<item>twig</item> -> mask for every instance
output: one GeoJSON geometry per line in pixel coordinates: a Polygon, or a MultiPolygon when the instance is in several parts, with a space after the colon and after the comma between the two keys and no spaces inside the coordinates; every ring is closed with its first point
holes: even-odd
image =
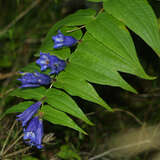
{"type": "Polygon", "coordinates": [[[17,136],[22,132],[23,128],[21,127],[19,130],[17,129],[18,130],[15,134],[13,138],[15,139],[19,137],[17,136]]]}
{"type": "Polygon", "coordinates": [[[18,120],[15,120],[11,127],[11,128],[7,137],[4,143],[2,148],[0,156],[1,155],[3,155],[3,152],[7,143],[9,139],[13,129],[17,121],[18,120]]]}
{"type": "Polygon", "coordinates": [[[98,14],[102,14],[100,13],[104,12],[104,8],[101,8],[98,13],[98,14]]]}
{"type": "Polygon", "coordinates": [[[160,97],[160,93],[150,93],[146,94],[139,94],[138,97],[143,98],[149,98],[156,97],[160,97]]]}
{"type": "Polygon", "coordinates": [[[103,157],[102,160],[110,160],[110,159],[103,157]]]}
{"type": "Polygon", "coordinates": [[[12,88],[8,90],[4,93],[2,94],[0,94],[0,98],[4,97],[6,95],[16,89],[14,88],[12,88]]]}
{"type": "Polygon", "coordinates": [[[79,27],[75,29],[67,31],[65,32],[69,32],[68,33],[76,31],[80,29],[85,28],[85,26],[80,26],[82,27],[79,27]]]}
{"type": "Polygon", "coordinates": [[[4,157],[5,158],[11,157],[17,155],[17,154],[25,152],[31,148],[31,146],[29,146],[25,148],[14,152],[9,154],[4,157]]]}
{"type": "Polygon", "coordinates": [[[17,142],[24,136],[24,135],[23,134],[15,140],[3,153],[4,156],[17,142]]]}
{"type": "Polygon", "coordinates": [[[28,13],[30,13],[28,12],[40,3],[40,0],[37,0],[33,2],[26,10],[21,13],[9,24],[0,32],[0,36],[2,36],[4,34],[13,26],[21,19],[28,13]]]}
{"type": "Polygon", "coordinates": [[[121,147],[117,147],[109,150],[100,154],[90,158],[87,160],[95,160],[103,157],[113,152],[119,151],[122,150],[133,147],[144,144],[151,143],[151,141],[147,140],[143,141],[142,141],[138,143],[136,143],[125,145],[121,147]]]}
{"type": "Polygon", "coordinates": [[[123,109],[116,108],[112,110],[115,111],[123,112],[129,115],[135,119],[142,127],[144,123],[133,114],[131,112],[123,110],[123,109]]]}
{"type": "Polygon", "coordinates": [[[13,76],[19,74],[16,72],[10,72],[12,73],[8,73],[4,74],[0,73],[0,80],[6,79],[13,76]]]}

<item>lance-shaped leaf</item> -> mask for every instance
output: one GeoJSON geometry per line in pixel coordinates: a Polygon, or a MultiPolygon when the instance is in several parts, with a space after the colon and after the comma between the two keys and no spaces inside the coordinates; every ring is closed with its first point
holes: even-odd
{"type": "Polygon", "coordinates": [[[48,121],[54,124],[65,126],[76,130],[82,133],[86,134],[86,132],[81,129],[68,115],[61,111],[57,110],[52,107],[48,105],[44,105],[41,110],[43,113],[43,118],[48,121]]]}
{"type": "MultiPolygon", "coordinates": [[[[107,62],[105,65],[107,66],[107,63],[109,63],[108,66],[110,65],[111,70],[115,69],[115,70],[119,71],[126,72],[137,75],[138,76],[147,79],[153,79],[147,75],[144,71],[141,65],[140,65],[132,39],[128,31],[122,23],[117,20],[113,17],[106,13],[103,13],[98,16],[97,16],[96,20],[92,21],[91,23],[87,25],[87,29],[90,34],[95,38],[95,42],[99,42],[102,44],[94,44],[94,48],[95,50],[93,54],[97,54],[97,58],[98,57],[100,53],[101,59],[103,56],[107,58],[103,61],[107,62]],[[108,59],[109,55],[113,57],[108,59]],[[103,53],[103,50],[105,50],[105,53],[103,53]],[[96,48],[97,49],[99,50],[97,52],[96,48]],[[101,52],[102,53],[104,54],[102,56],[101,52]],[[114,68],[111,67],[113,66],[114,68]]],[[[90,43],[90,48],[91,46],[91,41],[90,43]]],[[[93,44],[93,39],[92,42],[93,44]]]]}
{"type": "MultiPolygon", "coordinates": [[[[42,44],[40,48],[40,51],[44,53],[51,53],[49,54],[54,55],[60,58],[61,59],[62,59],[66,60],[70,55],[70,48],[66,47],[64,47],[60,49],[55,49],[53,48],[54,44],[54,41],[52,40],[52,36],[58,35],[57,34],[58,29],[66,36],[71,36],[78,40],[81,39],[82,35],[82,33],[80,29],[79,29],[74,32],[68,32],[68,31],[77,29],[77,27],[70,27],[60,28],[57,29],[55,25],[50,29],[50,30],[47,35],[42,44]]],[[[38,56],[39,56],[40,52],[39,52],[35,55],[38,56]]]]}
{"type": "MultiPolygon", "coordinates": [[[[82,45],[81,43],[72,57],[71,56],[70,62],[67,67],[66,72],[67,70],[71,73],[74,74],[80,78],[91,82],[105,85],[118,86],[124,89],[132,92],[136,92],[127,82],[123,80],[123,79],[120,75],[116,70],[118,70],[118,66],[117,68],[113,67],[114,66],[110,64],[109,59],[106,58],[110,56],[110,55],[106,48],[102,45],[102,43],[93,38],[90,34],[86,34],[84,39],[83,40],[82,45]]],[[[116,65],[120,66],[121,64],[124,65],[123,63],[118,64],[118,62],[116,65]]],[[[114,61],[114,57],[113,56],[112,62],[114,61]]]]}
{"type": "Polygon", "coordinates": [[[94,2],[102,2],[104,0],[89,0],[87,1],[94,2]]]}
{"type": "Polygon", "coordinates": [[[81,74],[77,75],[77,73],[81,73],[79,72],[76,73],[76,75],[69,71],[69,66],[68,69],[64,72],[58,76],[57,80],[54,84],[55,87],[61,88],[68,92],[70,95],[74,96],[78,96],[84,99],[98,104],[102,106],[107,109],[107,110],[112,111],[112,110],[97,93],[93,86],[83,79],[83,78],[81,74]]]}
{"type": "Polygon", "coordinates": [[[64,26],[76,26],[85,25],[89,23],[95,18],[96,12],[95,10],[91,9],[81,9],[79,10],[73,14],[70,15],[66,17],[62,20],[55,24],[55,26],[54,26],[56,30],[64,26]]]}
{"type": "MultiPolygon", "coordinates": [[[[82,33],[80,29],[76,28],[81,25],[83,25],[87,24],[93,20],[96,13],[95,10],[91,9],[82,9],[84,10],[80,10],[73,14],[66,17],[60,21],[53,25],[53,26],[49,31],[41,46],[40,51],[45,53],[50,52],[50,53],[55,55],[59,57],[59,58],[66,59],[68,58],[70,54],[69,55],[70,51],[69,48],[63,48],[59,50],[53,49],[53,43],[52,36],[56,35],[58,30],[60,29],[66,37],[67,36],[72,36],[78,40],[82,37],[82,33]],[[71,27],[66,27],[66,26],[70,26],[71,27]],[[75,30],[73,33],[72,30],[75,30]],[[77,27],[73,27],[76,26],[77,26],[77,27]]],[[[39,55],[39,51],[38,53],[35,55],[39,55]]]]}
{"type": "Polygon", "coordinates": [[[70,96],[68,95],[64,92],[54,88],[48,90],[43,87],[38,87],[40,88],[24,89],[17,89],[10,94],[11,96],[15,96],[20,97],[26,99],[34,99],[39,101],[39,100],[43,99],[44,102],[46,102],[55,108],[62,111],[70,114],[78,118],[91,125],[93,125],[93,123],[87,118],[83,112],[70,96]]]}
{"type": "Polygon", "coordinates": [[[46,92],[46,97],[45,101],[52,106],[57,109],[70,114],[82,120],[91,125],[93,125],[88,119],[79,107],[74,101],[71,97],[64,92],[60,90],[58,90],[54,88],[50,89],[46,92]]]}
{"type": "Polygon", "coordinates": [[[106,13],[102,13],[93,20],[93,21],[86,25],[87,31],[82,40],[79,44],[76,50],[72,55],[69,60],[67,67],[64,72],[59,75],[55,83],[55,87],[62,88],[70,94],[75,96],[79,96],[85,99],[99,104],[103,106],[108,109],[110,108],[104,104],[93,88],[87,81],[91,82],[105,85],[118,86],[124,89],[132,92],[136,92],[134,88],[133,88],[122,78],[118,72],[119,71],[136,75],[143,78],[148,79],[153,79],[153,77],[148,76],[144,71],[137,57],[135,48],[131,37],[128,31],[122,23],[106,13]]]}
{"type": "Polygon", "coordinates": [[[6,110],[0,117],[1,120],[6,114],[7,114],[19,112],[22,112],[36,102],[30,101],[24,101],[26,102],[22,102],[18,104],[14,105],[6,110]]]}
{"type": "Polygon", "coordinates": [[[156,17],[151,7],[148,3],[147,0],[104,0],[104,8],[106,11],[107,12],[111,14],[115,17],[121,21],[142,38],[158,55],[159,57],[160,55],[160,32],[158,28],[157,18],[156,17]]]}
{"type": "Polygon", "coordinates": [[[45,98],[45,94],[46,90],[44,87],[40,87],[36,88],[27,88],[21,89],[19,88],[10,93],[10,96],[15,96],[20,97],[26,99],[30,99],[41,100],[44,96],[45,98]]]}

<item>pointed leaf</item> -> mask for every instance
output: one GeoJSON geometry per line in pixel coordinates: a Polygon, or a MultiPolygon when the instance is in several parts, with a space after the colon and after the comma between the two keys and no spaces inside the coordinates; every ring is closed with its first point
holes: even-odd
{"type": "MultiPolygon", "coordinates": [[[[53,26],[49,31],[45,39],[44,40],[40,49],[41,52],[46,53],[51,53],[49,54],[54,55],[60,58],[61,59],[67,60],[65,59],[69,58],[70,54],[70,48],[66,47],[64,47],[60,49],[55,49],[53,48],[54,44],[54,40],[53,42],[52,37],[53,36],[57,35],[58,31],[59,28],[61,32],[66,36],[71,36],[78,40],[81,39],[82,35],[82,33],[80,29],[77,30],[77,27],[72,27],[58,28],[57,30],[56,25],[53,25],[53,26]],[[76,28],[76,31],[72,32],[67,32],[70,31],[75,30],[76,28]]],[[[39,52],[34,56],[39,56],[40,52],[39,52]]]]}
{"type": "Polygon", "coordinates": [[[148,45],[152,47],[155,52],[160,56],[160,33],[158,27],[157,19],[151,7],[148,3],[147,0],[104,0],[104,8],[106,11],[107,12],[111,14],[115,17],[121,21],[142,38],[148,45]]]}
{"type": "Polygon", "coordinates": [[[90,2],[102,2],[104,0],[87,0],[90,2]]]}
{"type": "Polygon", "coordinates": [[[76,160],[82,160],[80,156],[79,156],[77,152],[72,146],[66,145],[62,145],[59,152],[57,154],[58,157],[65,160],[70,160],[68,159],[73,160],[73,159],[76,160]]]}
{"type": "MultiPolygon", "coordinates": [[[[118,59],[120,59],[123,67],[123,69],[121,69],[121,64],[112,62],[114,64],[111,66],[115,65],[119,65],[115,67],[117,71],[119,71],[126,72],[125,66],[129,69],[127,72],[130,73],[146,79],[153,79],[147,75],[140,64],[136,54],[136,51],[131,37],[128,31],[123,24],[111,16],[106,13],[103,13],[98,16],[97,16],[96,20],[92,21],[93,22],[88,25],[87,26],[88,32],[94,37],[96,41],[101,42],[101,44],[103,44],[101,51],[105,50],[108,52],[112,52],[111,54],[118,59]],[[101,30],[101,32],[97,31],[101,30]],[[106,49],[103,48],[105,47],[106,49]]],[[[108,60],[109,63],[111,64],[112,63],[108,60]]],[[[93,44],[95,45],[94,49],[97,45],[93,44]]],[[[99,48],[97,47],[100,51],[100,46],[99,48]]]]}
{"type": "Polygon", "coordinates": [[[6,115],[11,113],[22,112],[34,103],[33,101],[24,101],[26,102],[22,102],[13,106],[8,109],[1,115],[0,116],[0,120],[6,115]]]}
{"type": "Polygon", "coordinates": [[[42,111],[44,115],[43,116],[44,119],[54,124],[56,124],[68,127],[76,130],[82,133],[87,134],[87,133],[80,128],[68,115],[63,112],[60,111],[52,108],[52,107],[48,105],[44,105],[41,110],[42,111]]]}
{"type": "Polygon", "coordinates": [[[93,125],[88,119],[79,107],[74,101],[71,97],[64,92],[60,90],[58,90],[54,88],[50,89],[46,92],[46,97],[45,101],[52,106],[57,109],[63,111],[72,115],[82,120],[91,125],[93,125]]]}
{"type": "MultiPolygon", "coordinates": [[[[76,27],[66,27],[67,26],[77,26],[87,24],[94,19],[95,14],[96,14],[95,10],[89,9],[82,9],[84,10],[80,10],[73,14],[66,17],[62,20],[53,25],[53,26],[49,31],[45,39],[44,40],[42,45],[40,49],[41,52],[48,53],[48,52],[53,54],[54,55],[58,56],[59,58],[66,59],[68,58],[70,54],[69,55],[70,51],[69,48],[63,48],[60,50],[53,49],[53,44],[52,36],[56,35],[58,30],[60,29],[66,35],[72,36],[78,40],[81,38],[82,34],[81,30],[76,27]],[[72,31],[72,30],[77,30],[73,32],[72,31]],[[65,26],[65,29],[64,27],[65,26]],[[69,31],[71,32],[68,32],[69,31]]],[[[39,52],[35,55],[38,56],[39,56],[39,52]]]]}
{"type": "Polygon", "coordinates": [[[25,110],[33,104],[36,102],[30,101],[23,101],[25,102],[20,102],[20,103],[13,106],[6,110],[5,113],[6,114],[19,112],[23,112],[25,110]]]}
{"type": "Polygon", "coordinates": [[[55,24],[55,26],[56,30],[64,26],[77,26],[84,25],[89,23],[95,18],[96,12],[95,10],[91,9],[81,9],[79,10],[73,14],[66,17],[62,20],[55,24]]]}
{"type": "MultiPolygon", "coordinates": [[[[109,59],[106,58],[110,55],[105,48],[104,45],[95,39],[94,38],[93,40],[91,35],[87,33],[84,38],[83,41],[78,47],[74,55],[72,55],[70,62],[68,65],[66,70],[68,69],[70,73],[74,74],[82,78],[91,82],[105,85],[118,86],[124,89],[132,92],[136,92],[127,82],[123,80],[123,79],[120,75],[116,70],[118,70],[118,67],[111,67],[114,65],[110,65],[109,59]],[[100,47],[102,46],[103,48],[100,47]]],[[[120,66],[120,64],[117,65],[120,66]]]]}
{"type": "Polygon", "coordinates": [[[40,66],[38,65],[34,62],[29,64],[20,70],[23,72],[36,72],[34,71],[40,72],[40,66]]]}
{"type": "Polygon", "coordinates": [[[46,90],[44,87],[40,87],[36,88],[23,88],[21,89],[19,88],[10,93],[10,96],[15,96],[20,97],[26,99],[32,99],[41,100],[44,96],[45,98],[45,94],[46,90]]]}
{"type": "Polygon", "coordinates": [[[110,111],[112,111],[112,109],[104,102],[102,98],[101,99],[95,90],[92,86],[91,84],[90,84],[86,81],[80,77],[78,77],[72,74],[72,72],[65,71],[65,72],[59,75],[56,82],[54,84],[55,87],[62,88],[67,91],[67,92],[73,96],[78,96],[84,99],[98,104],[101,105],[110,111]]]}

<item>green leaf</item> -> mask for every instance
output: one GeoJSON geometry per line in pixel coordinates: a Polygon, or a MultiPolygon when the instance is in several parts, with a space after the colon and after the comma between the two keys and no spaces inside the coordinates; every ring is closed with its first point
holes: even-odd
{"type": "Polygon", "coordinates": [[[104,0],[104,8],[106,11],[107,12],[111,14],[115,17],[121,21],[126,25],[144,40],[158,55],[159,57],[160,55],[160,35],[158,27],[157,19],[151,7],[148,3],[147,0],[104,0]]]}
{"type": "Polygon", "coordinates": [[[20,103],[13,106],[5,111],[5,114],[14,113],[18,112],[22,112],[32,105],[32,104],[36,103],[32,101],[26,101],[24,102],[20,102],[20,103]]]}
{"type": "Polygon", "coordinates": [[[29,64],[28,65],[20,70],[23,72],[30,72],[34,73],[35,72],[39,72],[44,74],[48,74],[48,76],[51,71],[50,69],[44,70],[46,71],[41,72],[40,67],[39,65],[34,62],[29,64]]]}
{"type": "Polygon", "coordinates": [[[120,75],[117,71],[133,74],[142,78],[149,79],[155,79],[147,75],[144,71],[137,57],[135,48],[131,37],[128,31],[122,23],[113,17],[106,13],[102,13],[95,18],[93,21],[86,25],[87,32],[84,36],[81,43],[80,42],[75,52],[71,56],[64,72],[60,73],[57,78],[57,80],[54,84],[55,87],[61,88],[65,90],[73,96],[79,96],[85,99],[96,103],[101,105],[110,110],[110,107],[99,97],[94,89],[87,81],[91,82],[105,85],[118,86],[126,90],[136,93],[136,90],[129,85],[120,75]]]}
{"type": "MultiPolygon", "coordinates": [[[[110,54],[109,53],[101,42],[97,41],[91,35],[87,33],[85,36],[84,40],[83,38],[83,43],[79,45],[79,46],[75,53],[71,58],[70,62],[68,65],[66,70],[68,69],[70,73],[74,74],[82,78],[91,82],[105,85],[118,86],[124,89],[132,92],[136,92],[127,82],[123,80],[119,73],[115,70],[118,68],[112,67],[114,65],[110,65],[109,59],[106,58],[110,56],[110,54]],[[90,40],[91,38],[91,42],[90,40]]],[[[115,59],[111,60],[114,61],[114,60],[115,59]]]]}
{"type": "Polygon", "coordinates": [[[57,155],[60,159],[61,158],[68,160],[81,160],[81,159],[77,152],[72,149],[71,146],[67,145],[62,145],[60,150],[61,151],[57,153],[57,155]]]}
{"type": "Polygon", "coordinates": [[[26,99],[32,99],[41,100],[44,96],[45,98],[45,94],[46,90],[44,87],[40,87],[36,88],[31,88],[33,89],[27,88],[21,88],[23,89],[19,88],[15,90],[8,95],[12,96],[15,96],[20,97],[26,99]]]}
{"type": "MultiPolygon", "coordinates": [[[[106,13],[103,13],[98,16],[97,16],[96,20],[89,24],[87,27],[88,32],[95,38],[95,43],[99,42],[102,43],[98,45],[94,44],[95,47],[94,47],[96,55],[94,53],[94,56],[99,56],[97,53],[102,52],[103,54],[99,55],[103,57],[100,58],[107,56],[107,59],[103,60],[106,67],[108,66],[109,67],[113,70],[125,72],[133,74],[146,79],[153,79],[153,77],[148,76],[144,71],[141,65],[140,65],[132,39],[128,31],[123,24],[111,16],[106,13]],[[103,50],[107,51],[104,55],[103,50]],[[112,58],[108,59],[111,54],[112,58]],[[110,55],[108,57],[107,53],[108,54],[110,55]],[[101,32],[97,31],[101,30],[101,32]]],[[[88,48],[92,46],[93,40],[90,42],[90,46],[88,48]]]]}
{"type": "Polygon", "coordinates": [[[158,18],[158,27],[160,31],[160,18],[158,18]]]}
{"type": "Polygon", "coordinates": [[[29,64],[20,70],[23,72],[36,72],[34,71],[40,72],[40,66],[38,65],[34,62],[29,64]]]}
{"type": "MultiPolygon", "coordinates": [[[[91,9],[82,9],[84,10],[80,10],[73,14],[66,17],[60,21],[53,25],[53,26],[49,31],[45,39],[44,40],[40,49],[41,52],[48,53],[48,52],[59,57],[60,58],[65,60],[66,59],[70,56],[70,49],[68,48],[63,48],[59,50],[53,48],[54,42],[53,44],[52,36],[56,35],[58,30],[60,29],[64,35],[72,36],[78,40],[82,37],[82,33],[81,30],[73,26],[78,26],[87,24],[94,19],[94,17],[96,13],[96,11],[91,9]]],[[[35,55],[38,56],[39,56],[39,52],[35,55]]]]}
{"type": "Polygon", "coordinates": [[[24,101],[26,102],[22,102],[11,107],[4,112],[0,117],[1,120],[5,115],[12,113],[21,112],[22,112],[34,103],[33,101],[24,101]]]}
{"type": "Polygon", "coordinates": [[[52,107],[48,105],[44,105],[41,110],[42,111],[44,115],[43,116],[44,119],[54,124],[65,126],[76,130],[84,134],[88,134],[80,128],[68,115],[61,111],[57,110],[52,107]]]}
{"type": "Polygon", "coordinates": [[[24,160],[39,160],[37,158],[30,156],[25,156],[21,158],[24,160]]]}
{"type": "MultiPolygon", "coordinates": [[[[52,40],[52,36],[57,35],[57,29],[54,24],[54,26],[49,30],[49,31],[45,39],[44,40],[40,49],[41,52],[46,53],[51,53],[49,54],[54,55],[60,58],[60,59],[67,60],[65,59],[69,58],[70,54],[70,48],[66,47],[64,47],[61,49],[55,49],[53,48],[54,44],[54,41],[52,40]]],[[[67,36],[72,36],[78,40],[81,39],[82,35],[82,33],[80,29],[77,30],[73,32],[67,32],[70,31],[77,29],[77,27],[66,27],[64,28],[59,28],[64,35],[67,36]]],[[[35,55],[38,56],[39,56],[40,52],[39,52],[35,55]]]]}
{"type": "Polygon", "coordinates": [[[38,87],[40,88],[24,89],[17,89],[9,94],[12,96],[15,96],[20,97],[26,99],[34,99],[39,101],[40,100],[45,97],[44,101],[51,105],[57,109],[63,111],[72,115],[82,120],[91,125],[93,125],[91,121],[88,120],[88,119],[82,111],[77,105],[72,98],[62,91],[55,89],[54,88],[46,90],[44,87],[38,87]]]}
{"type": "Polygon", "coordinates": [[[56,30],[57,30],[62,27],[65,26],[77,26],[84,25],[89,23],[95,18],[96,12],[95,10],[91,9],[83,9],[79,10],[73,14],[70,15],[66,17],[62,20],[55,24],[55,26],[54,26],[56,30]]]}
{"type": "MultiPolygon", "coordinates": [[[[102,98],[101,99],[95,90],[92,86],[92,85],[88,83],[88,82],[83,79],[82,79],[81,75],[78,76],[73,74],[72,69],[70,72],[68,67],[64,72],[59,75],[55,83],[54,84],[55,87],[61,88],[65,90],[70,94],[73,96],[78,96],[84,99],[98,104],[104,107],[110,111],[112,111],[112,109],[104,102],[102,98]]],[[[78,71],[77,73],[79,73],[78,71]]]]}
{"type": "Polygon", "coordinates": [[[91,125],[93,125],[88,119],[82,111],[74,101],[71,97],[64,92],[56,89],[54,88],[50,89],[46,92],[46,97],[45,101],[52,106],[57,109],[63,111],[72,115],[82,120],[91,125]]]}
{"type": "Polygon", "coordinates": [[[90,2],[102,2],[104,0],[87,0],[90,2]]]}

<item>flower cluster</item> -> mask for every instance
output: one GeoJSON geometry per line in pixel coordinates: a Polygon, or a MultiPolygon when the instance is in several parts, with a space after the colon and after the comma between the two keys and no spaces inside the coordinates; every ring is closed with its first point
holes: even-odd
{"type": "MultiPolygon", "coordinates": [[[[37,72],[32,73],[28,73],[20,72],[22,76],[22,77],[18,79],[21,83],[22,85],[19,87],[21,88],[34,87],[38,87],[42,85],[48,85],[51,83],[51,79],[50,74],[54,74],[56,75],[60,72],[64,70],[66,66],[66,62],[53,55],[50,55],[50,53],[44,53],[40,52],[40,58],[36,60],[36,64],[37,64],[41,67],[41,71],[45,71],[46,69],[50,69],[51,71],[49,75],[37,72]]],[[[21,121],[22,123],[24,135],[23,138],[26,143],[32,146],[34,146],[40,149],[44,146],[42,145],[43,131],[43,127],[42,114],[40,117],[38,113],[37,113],[40,108],[43,102],[39,101],[33,104],[23,112],[21,114],[17,115],[17,120],[21,121]]],[[[59,30],[57,35],[52,37],[54,41],[54,47],[55,49],[60,48],[64,46],[71,47],[71,46],[76,44],[77,40],[74,38],[70,36],[64,36],[59,30]]]]}
{"type": "Polygon", "coordinates": [[[40,64],[41,70],[42,71],[43,71],[47,69],[48,68],[52,69],[51,70],[50,74],[57,74],[61,71],[64,70],[65,66],[66,68],[66,63],[65,61],[60,59],[53,55],[48,54],[50,53],[47,54],[40,52],[40,57],[36,62],[39,66],[40,64]]]}
{"type": "Polygon", "coordinates": [[[28,108],[22,113],[16,116],[19,118],[16,120],[20,120],[22,123],[23,128],[24,126],[23,132],[24,130],[24,135],[23,139],[24,139],[26,143],[32,146],[36,146],[39,150],[40,149],[42,148],[41,141],[42,143],[43,131],[43,123],[41,119],[37,116],[32,119],[32,117],[36,114],[40,107],[42,103],[40,101],[32,105],[28,108]],[[27,123],[28,125],[27,127],[26,128],[27,123]],[[28,123],[30,121],[29,125],[28,123]]]}

